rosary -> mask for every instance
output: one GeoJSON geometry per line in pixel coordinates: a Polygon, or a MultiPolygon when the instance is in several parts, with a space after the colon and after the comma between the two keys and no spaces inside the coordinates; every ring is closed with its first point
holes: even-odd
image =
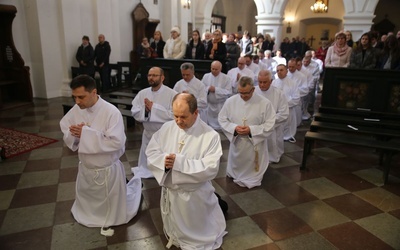
{"type": "MultiPolygon", "coordinates": [[[[258,150],[256,145],[254,145],[255,157],[254,161],[255,165],[255,171],[258,172],[259,170],[259,164],[258,160],[259,162],[258,158],[259,158],[258,154],[258,150]]],[[[243,119],[242,117],[243,126],[246,126],[246,122],[247,120],[245,116],[243,119]]],[[[249,137],[252,142],[253,142],[251,138],[249,137]]]]}

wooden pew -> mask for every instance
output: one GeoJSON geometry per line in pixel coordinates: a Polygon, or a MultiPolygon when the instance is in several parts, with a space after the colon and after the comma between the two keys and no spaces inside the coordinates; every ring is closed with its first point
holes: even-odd
{"type": "Polygon", "coordinates": [[[212,61],[210,60],[202,60],[180,59],[181,60],[175,59],[151,58],[147,59],[142,57],[140,60],[140,65],[139,76],[135,85],[141,89],[148,88],[147,74],[150,68],[156,66],[162,68],[164,71],[165,79],[164,84],[168,87],[173,88],[176,82],[182,79],[180,68],[181,64],[188,62],[193,63],[195,70],[195,76],[201,80],[204,74],[210,72],[210,69],[212,61]]]}
{"type": "Polygon", "coordinates": [[[377,149],[381,152],[380,161],[384,169],[383,178],[385,183],[387,182],[389,173],[392,156],[400,151],[400,102],[396,103],[395,94],[398,89],[400,92],[400,71],[366,70],[358,70],[343,68],[327,68],[324,80],[321,106],[318,113],[316,113],[310,127],[310,131],[306,133],[304,140],[303,158],[299,169],[306,169],[307,158],[313,144],[318,141],[325,141],[377,149]]]}
{"type": "Polygon", "coordinates": [[[118,91],[115,91],[110,93],[107,95],[111,98],[116,98],[120,97],[129,98],[131,99],[131,101],[135,98],[136,94],[134,93],[118,91]]]}

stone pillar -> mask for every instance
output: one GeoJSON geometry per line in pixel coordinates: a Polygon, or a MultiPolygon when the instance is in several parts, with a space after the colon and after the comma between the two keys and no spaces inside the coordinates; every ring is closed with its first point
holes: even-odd
{"type": "Polygon", "coordinates": [[[373,23],[372,21],[375,16],[376,15],[367,14],[361,15],[357,15],[351,14],[353,15],[344,15],[343,20],[344,30],[348,30],[352,32],[353,40],[353,41],[357,41],[361,36],[362,34],[367,32],[371,30],[371,27],[373,23]]]}
{"type": "Polygon", "coordinates": [[[276,44],[278,49],[282,39],[281,37],[283,25],[283,19],[284,19],[281,15],[277,14],[263,14],[261,15],[256,16],[257,22],[256,21],[257,29],[257,33],[263,33],[261,34],[269,33],[271,37],[275,37],[276,38],[275,43],[276,44]]]}

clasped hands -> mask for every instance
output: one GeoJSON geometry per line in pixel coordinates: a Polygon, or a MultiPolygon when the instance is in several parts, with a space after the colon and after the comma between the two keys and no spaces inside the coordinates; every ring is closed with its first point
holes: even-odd
{"type": "Polygon", "coordinates": [[[176,155],[174,154],[170,154],[166,156],[165,159],[165,169],[167,169],[168,170],[173,168],[174,163],[176,155]]]}
{"type": "Polygon", "coordinates": [[[238,135],[246,135],[250,134],[250,127],[248,126],[236,126],[235,130],[238,135]]]}
{"type": "Polygon", "coordinates": [[[144,99],[145,108],[146,112],[150,112],[152,108],[153,104],[154,103],[147,98],[144,99]]]}
{"type": "Polygon", "coordinates": [[[72,135],[78,138],[82,137],[81,136],[83,126],[87,125],[86,124],[82,122],[82,123],[75,125],[71,125],[69,128],[69,130],[71,134],[72,135]]]}

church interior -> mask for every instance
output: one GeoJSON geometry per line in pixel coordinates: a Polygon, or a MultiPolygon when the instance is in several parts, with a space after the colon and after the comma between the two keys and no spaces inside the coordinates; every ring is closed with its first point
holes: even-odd
{"type": "MultiPolygon", "coordinates": [[[[14,5],[17,11],[9,30],[2,27],[1,31],[12,35],[8,40],[0,37],[0,42],[14,44],[14,57],[10,59],[11,48],[1,45],[0,80],[0,127],[16,130],[58,140],[53,143],[0,161],[0,249],[166,249],[167,240],[164,235],[160,207],[161,189],[155,179],[143,179],[142,198],[138,214],[127,224],[114,227],[115,233],[113,237],[103,237],[97,228],[85,227],[76,222],[71,213],[78,169],[78,155],[65,146],[59,123],[64,114],[63,104],[71,102],[70,82],[76,65],[75,54],[83,35],[88,35],[95,46],[97,34],[104,34],[112,49],[110,61],[117,66],[116,82],[123,81],[118,90],[129,92],[137,79],[141,64],[133,55],[142,35],[148,35],[139,24],[144,18],[151,29],[160,30],[166,39],[172,26],[181,26],[182,37],[188,37],[194,28],[204,31],[220,28],[228,34],[247,30],[252,34],[269,33],[275,37],[278,44],[286,37],[304,36],[312,48],[317,49],[324,35],[331,39],[338,30],[350,30],[355,38],[377,26],[382,30],[397,32],[400,28],[400,22],[397,11],[400,7],[398,0],[362,0],[324,1],[329,9],[324,13],[313,13],[310,8],[316,0],[247,0],[142,0],[96,0],[92,1],[66,0],[47,1],[43,0],[0,0],[0,5],[14,5]],[[4,61],[12,61],[21,66],[22,73],[14,74],[25,85],[16,92],[4,93],[2,83],[4,61]],[[138,5],[142,5],[147,12],[134,12],[138,5]]],[[[264,176],[261,186],[250,189],[239,187],[226,174],[229,140],[220,132],[223,151],[218,176],[211,182],[218,193],[229,205],[226,222],[228,232],[220,249],[282,249],[400,249],[400,157],[398,153],[392,157],[388,181],[384,183],[379,151],[373,148],[318,141],[308,157],[306,170],[299,170],[303,158],[304,136],[309,131],[311,121],[304,121],[297,131],[295,143],[285,142],[285,152],[279,163],[270,164],[264,176]]],[[[132,125],[125,115],[126,151],[121,158],[128,179],[132,178],[131,166],[137,166],[143,128],[140,123],[132,125]]],[[[316,101],[321,103],[321,92],[316,101]]]]}

